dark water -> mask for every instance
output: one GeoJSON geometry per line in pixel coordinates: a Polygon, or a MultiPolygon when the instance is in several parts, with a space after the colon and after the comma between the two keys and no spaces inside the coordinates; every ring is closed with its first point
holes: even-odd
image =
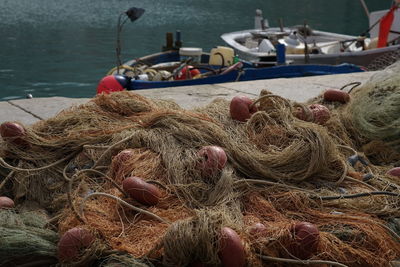
{"type": "MultiPolygon", "coordinates": [[[[144,8],[146,12],[140,19],[133,23],[127,23],[124,27],[122,35],[122,61],[160,51],[165,41],[165,33],[181,29],[184,46],[195,46],[207,51],[224,42],[219,38],[222,33],[252,28],[255,9],[260,8],[269,20],[271,26],[277,25],[279,17],[283,19],[285,25],[303,24],[305,20],[314,28],[323,30],[356,35],[366,30],[368,22],[359,0],[296,0],[155,0],[151,1],[113,0],[0,0],[0,100],[23,98],[29,93],[36,97],[57,96],[80,97],[90,97],[94,95],[97,83],[115,64],[116,25],[119,13],[133,6],[144,8]]],[[[370,11],[387,9],[392,1],[383,0],[366,0],[370,11]]]]}

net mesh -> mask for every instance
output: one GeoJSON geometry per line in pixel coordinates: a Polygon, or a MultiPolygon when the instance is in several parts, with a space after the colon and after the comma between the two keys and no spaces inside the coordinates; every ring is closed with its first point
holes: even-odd
{"type": "Polygon", "coordinates": [[[324,104],[330,109],[331,119],[321,126],[295,117],[297,104],[263,90],[256,102],[258,110],[245,124],[231,119],[229,112],[229,101],[218,99],[206,106],[186,111],[173,102],[152,100],[130,92],[122,92],[98,96],[84,105],[76,106],[64,111],[52,118],[26,128],[23,146],[4,140],[1,145],[1,164],[8,172],[0,188],[2,194],[9,194],[18,203],[35,201],[54,216],[53,223],[60,236],[73,227],[88,228],[97,240],[69,265],[94,262],[104,267],[114,263],[124,264],[182,266],[198,263],[213,265],[221,265],[221,229],[228,226],[237,233],[242,243],[247,266],[284,266],[276,258],[297,261],[293,247],[294,238],[292,228],[298,222],[310,222],[320,230],[317,249],[311,253],[310,260],[328,261],[353,266],[385,266],[400,256],[399,235],[394,219],[399,217],[399,178],[385,174],[400,159],[396,144],[400,127],[393,127],[399,116],[392,116],[398,106],[394,104],[384,113],[388,127],[380,126],[377,133],[366,132],[359,122],[375,112],[358,111],[366,103],[367,95],[373,103],[377,96],[383,104],[379,88],[386,88],[384,95],[390,99],[384,103],[396,103],[398,79],[394,74],[399,67],[395,66],[350,94],[353,100],[347,105],[327,104],[319,96],[310,102],[324,104]],[[148,206],[129,196],[122,188],[123,180],[133,176],[138,177],[160,190],[160,197],[157,204],[148,206]],[[224,168],[212,173],[205,172],[202,168],[205,159],[198,153],[204,146],[219,146],[225,151],[228,160],[224,168]],[[256,223],[262,223],[266,228],[257,234],[252,231],[256,223]],[[358,162],[349,161],[354,155],[358,157],[358,162]]]}

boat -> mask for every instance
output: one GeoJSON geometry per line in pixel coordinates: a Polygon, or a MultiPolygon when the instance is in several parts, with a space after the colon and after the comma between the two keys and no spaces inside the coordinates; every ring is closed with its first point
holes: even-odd
{"type": "Polygon", "coordinates": [[[228,46],[234,49],[238,56],[243,59],[260,65],[268,64],[276,58],[279,51],[278,47],[283,47],[287,64],[334,64],[349,63],[354,64],[368,68],[369,65],[384,55],[392,52],[400,53],[400,14],[399,3],[395,3],[390,10],[377,11],[369,13],[369,21],[370,27],[367,31],[370,36],[354,36],[323,31],[313,29],[307,25],[300,25],[289,27],[269,27],[267,21],[262,16],[262,10],[256,10],[255,23],[255,29],[244,30],[222,34],[221,37],[228,46]],[[382,25],[389,25],[384,31],[382,25]],[[392,16],[393,20],[389,20],[392,16]]]}
{"type": "Polygon", "coordinates": [[[317,64],[278,65],[267,67],[257,67],[253,63],[242,60],[235,59],[233,49],[226,47],[218,47],[211,53],[205,53],[199,48],[187,48],[183,47],[178,50],[173,50],[165,51],[128,61],[122,65],[109,71],[105,77],[100,82],[97,88],[97,93],[125,90],[135,90],[209,84],[243,81],[248,81],[260,79],[286,78],[347,73],[364,71],[364,69],[353,64],[328,65],[317,64]],[[193,55],[193,57],[187,56],[187,54],[193,55]],[[198,60],[192,60],[195,56],[198,60]]]}
{"type": "MultiPolygon", "coordinates": [[[[109,93],[114,91],[147,89],[222,83],[262,79],[285,78],[357,72],[365,71],[364,69],[353,64],[343,64],[336,66],[320,64],[297,64],[287,65],[281,54],[266,64],[260,65],[237,57],[232,48],[223,46],[215,47],[208,53],[197,47],[186,47],[182,46],[180,31],[176,31],[176,41],[174,42],[172,33],[166,33],[166,44],[161,52],[130,60],[122,64],[120,58],[120,37],[118,33],[117,41],[117,59],[118,65],[109,71],[106,76],[102,78],[97,87],[97,93],[109,93]]],[[[132,8],[125,13],[128,17],[137,13],[143,14],[142,9],[132,8]]],[[[120,34],[122,25],[119,18],[118,27],[120,34]]]]}

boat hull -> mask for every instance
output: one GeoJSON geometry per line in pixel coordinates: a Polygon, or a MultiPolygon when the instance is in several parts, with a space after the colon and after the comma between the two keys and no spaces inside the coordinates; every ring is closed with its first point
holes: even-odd
{"type": "Polygon", "coordinates": [[[322,65],[307,64],[303,65],[288,65],[263,68],[245,68],[241,70],[234,70],[226,74],[220,74],[204,78],[188,80],[170,81],[153,81],[133,80],[127,90],[136,90],[171,87],[185,86],[224,83],[228,82],[245,81],[249,81],[263,79],[286,78],[302,77],[320,75],[341,74],[345,73],[360,72],[365,71],[361,68],[352,64],[343,64],[334,66],[330,65],[322,65]]]}
{"type": "MultiPolygon", "coordinates": [[[[335,65],[344,63],[348,63],[366,67],[366,68],[377,59],[390,52],[400,52],[400,44],[382,48],[378,48],[366,50],[344,52],[324,54],[294,54],[286,53],[286,59],[289,64],[326,64],[335,65]]],[[[243,44],[246,38],[250,38],[257,33],[260,35],[264,32],[266,33],[271,32],[283,32],[289,34],[294,28],[286,28],[282,31],[278,28],[271,28],[265,31],[259,30],[247,30],[223,34],[221,37],[228,46],[232,47],[240,58],[258,64],[267,64],[275,53],[258,52],[256,48],[248,48],[243,44]]],[[[312,31],[316,38],[322,37],[328,40],[337,40],[337,42],[355,39],[359,37],[320,31],[312,31]]],[[[306,41],[311,44],[312,44],[312,41],[306,41]]]]}
{"type": "MultiPolygon", "coordinates": [[[[212,84],[241,81],[247,81],[263,79],[302,77],[308,76],[337,74],[357,72],[362,72],[364,69],[353,64],[328,65],[316,64],[277,65],[266,67],[258,66],[249,62],[243,61],[240,68],[234,68],[234,66],[227,68],[223,68],[220,66],[208,65],[209,58],[209,54],[204,53],[201,58],[201,63],[197,66],[207,66],[207,71],[212,70],[215,74],[196,79],[176,80],[152,81],[132,78],[127,87],[128,90],[136,90],[196,85],[212,84]]],[[[124,65],[134,68],[139,68],[143,63],[152,67],[149,68],[158,69],[154,66],[167,66],[170,62],[175,67],[181,64],[178,51],[173,50],[157,53],[128,61],[124,65]]],[[[125,75],[123,72],[119,74],[125,75]]]]}

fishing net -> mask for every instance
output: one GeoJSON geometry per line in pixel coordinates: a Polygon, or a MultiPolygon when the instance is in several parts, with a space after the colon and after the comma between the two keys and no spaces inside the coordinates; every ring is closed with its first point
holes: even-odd
{"type": "Polygon", "coordinates": [[[382,70],[393,64],[399,60],[400,58],[400,49],[398,49],[396,50],[384,53],[385,54],[381,55],[368,64],[368,66],[366,66],[369,71],[373,71],[382,70]]]}
{"type": "Polygon", "coordinates": [[[252,235],[252,243],[256,244],[255,249],[260,253],[277,257],[289,258],[291,253],[290,249],[292,241],[290,237],[291,233],[291,225],[296,221],[310,221],[317,225],[321,232],[317,253],[318,256],[313,258],[323,257],[326,260],[337,261],[350,266],[384,266],[390,258],[397,257],[399,247],[398,243],[399,241],[388,235],[388,230],[383,227],[381,221],[368,215],[350,210],[341,210],[345,212],[336,212],[332,209],[321,210],[318,206],[320,205],[306,198],[300,193],[288,192],[271,196],[265,196],[264,192],[254,192],[245,196],[245,208],[249,227],[254,223],[254,219],[268,226],[262,235],[252,235]],[[373,252],[377,256],[374,258],[369,258],[373,252]],[[381,240],[381,235],[385,235],[387,239],[381,240]],[[375,249],[378,245],[382,250],[378,251],[375,249]]]}
{"type": "Polygon", "coordinates": [[[9,210],[0,210],[0,240],[1,244],[0,255],[0,266],[16,266],[28,262],[37,266],[46,266],[57,263],[56,250],[56,246],[58,239],[58,233],[45,227],[48,222],[44,212],[39,210],[33,211],[24,211],[19,213],[9,210]]]}
{"type": "Polygon", "coordinates": [[[123,255],[113,254],[107,257],[99,263],[99,266],[104,267],[116,267],[114,266],[123,267],[133,267],[131,266],[140,267],[150,267],[155,266],[149,262],[136,259],[128,254],[123,255]]]}
{"type": "Polygon", "coordinates": [[[400,151],[400,120],[399,116],[400,110],[400,60],[383,71],[375,74],[370,79],[364,86],[357,88],[354,92],[354,98],[353,102],[349,107],[348,113],[350,114],[355,127],[362,135],[371,140],[381,140],[388,144],[399,153],[400,151]]]}
{"type": "Polygon", "coordinates": [[[242,220],[240,210],[229,207],[221,207],[218,209],[206,209],[197,211],[195,215],[189,219],[177,221],[170,226],[164,236],[162,246],[164,250],[163,264],[166,266],[186,266],[196,262],[200,262],[211,265],[216,265],[221,264],[218,255],[219,247],[218,243],[220,230],[222,226],[229,226],[238,229],[242,229],[242,220]],[[233,216],[240,216],[236,218],[233,216]]]}
{"type": "MultiPolygon", "coordinates": [[[[299,108],[309,115],[305,104],[294,103],[263,90],[254,104],[259,110],[245,123],[232,120],[229,111],[229,100],[218,99],[203,107],[188,111],[169,101],[152,100],[130,92],[122,92],[98,96],[85,104],[65,110],[52,118],[27,127],[22,144],[2,140],[0,165],[5,169],[0,192],[12,195],[17,203],[36,201],[51,214],[60,236],[75,227],[89,230],[96,238],[89,248],[66,265],[93,264],[97,266],[110,266],[117,264],[124,266],[184,266],[192,264],[224,265],[221,229],[228,227],[236,232],[243,246],[245,261],[248,266],[283,266],[287,263],[304,263],[298,256],[292,229],[299,222],[309,222],[319,228],[318,246],[307,259],[313,263],[355,266],[383,266],[400,257],[399,234],[395,219],[399,217],[399,180],[385,173],[390,167],[387,162],[396,158],[396,152],[376,151],[367,136],[359,138],[357,123],[345,110],[358,107],[359,98],[346,105],[327,105],[331,111],[330,119],[321,125],[294,117],[299,108]],[[157,202],[151,205],[140,202],[124,190],[123,182],[133,177],[138,177],[159,191],[157,202]],[[213,172],[206,171],[206,158],[199,152],[206,146],[222,147],[228,158],[225,166],[213,172]],[[266,228],[258,232],[252,230],[257,222],[266,228]],[[356,156],[362,161],[350,162],[356,156]]],[[[393,141],[392,135],[378,140],[386,144],[393,141]]],[[[378,83],[383,85],[390,83],[385,80],[378,83]]],[[[364,95],[360,88],[356,95],[364,95]]],[[[313,103],[322,103],[318,97],[313,103]]]]}

